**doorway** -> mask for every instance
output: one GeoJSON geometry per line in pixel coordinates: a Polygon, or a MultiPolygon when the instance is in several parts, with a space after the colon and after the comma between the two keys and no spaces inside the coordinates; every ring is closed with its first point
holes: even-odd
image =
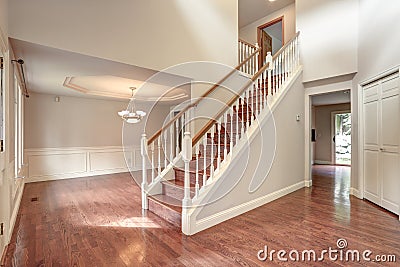
{"type": "Polygon", "coordinates": [[[284,18],[283,16],[269,22],[259,26],[257,29],[257,39],[262,51],[260,54],[259,65],[260,69],[263,65],[268,52],[271,52],[273,56],[284,44],[284,18]]]}
{"type": "Polygon", "coordinates": [[[332,120],[332,131],[333,129],[332,137],[333,135],[332,142],[332,150],[333,154],[332,157],[332,161],[334,165],[351,165],[351,115],[350,111],[346,112],[333,112],[331,122],[332,120]]]}

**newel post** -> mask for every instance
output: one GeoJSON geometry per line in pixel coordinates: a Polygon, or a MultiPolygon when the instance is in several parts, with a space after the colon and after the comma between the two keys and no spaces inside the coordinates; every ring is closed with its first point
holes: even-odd
{"type": "Polygon", "coordinates": [[[190,195],[190,174],[189,170],[190,166],[189,165],[192,158],[192,139],[190,135],[190,132],[186,132],[185,131],[184,136],[182,143],[182,156],[184,163],[185,172],[184,177],[184,192],[183,207],[187,207],[190,206],[191,202],[190,195]]]}
{"type": "Polygon", "coordinates": [[[142,205],[142,209],[147,210],[148,208],[147,190],[148,186],[147,177],[147,168],[146,159],[148,158],[148,154],[147,137],[145,133],[142,134],[141,142],[141,146],[142,166],[142,180],[141,189],[142,205]]]}

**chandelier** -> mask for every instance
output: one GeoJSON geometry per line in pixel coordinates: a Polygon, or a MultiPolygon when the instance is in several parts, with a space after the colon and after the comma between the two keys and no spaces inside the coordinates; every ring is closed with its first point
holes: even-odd
{"type": "Polygon", "coordinates": [[[135,108],[133,96],[134,94],[134,90],[136,90],[136,87],[130,87],[132,94],[130,99],[132,103],[130,106],[130,109],[123,110],[119,112],[118,113],[118,114],[125,122],[133,124],[135,123],[139,123],[146,114],[146,112],[140,110],[136,110],[135,108]]]}

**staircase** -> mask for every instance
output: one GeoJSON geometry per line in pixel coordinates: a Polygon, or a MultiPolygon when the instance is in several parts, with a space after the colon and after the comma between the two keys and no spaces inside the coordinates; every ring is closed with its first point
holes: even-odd
{"type": "MultiPolygon", "coordinates": [[[[191,223],[193,219],[190,215],[207,195],[214,184],[222,175],[233,158],[240,153],[241,148],[240,143],[247,138],[250,132],[254,132],[259,119],[266,114],[270,107],[277,103],[283,92],[289,84],[299,67],[298,38],[298,34],[273,56],[269,54],[266,59],[266,64],[258,70],[258,57],[261,50],[239,40],[239,57],[240,63],[234,70],[245,72],[252,77],[239,93],[228,102],[226,107],[221,110],[192,137],[189,131],[192,111],[198,103],[191,104],[170,120],[164,127],[148,140],[145,133],[142,137],[143,177],[147,177],[142,182],[142,207],[151,211],[181,229],[186,234],[192,234],[191,223]],[[148,175],[147,166],[150,166],[150,175],[148,175]]],[[[210,96],[218,87],[218,83],[203,96],[210,96]]]]}

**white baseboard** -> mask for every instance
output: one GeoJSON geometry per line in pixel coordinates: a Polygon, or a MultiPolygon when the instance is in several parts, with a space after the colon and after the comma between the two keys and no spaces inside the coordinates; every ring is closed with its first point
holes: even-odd
{"type": "Polygon", "coordinates": [[[261,206],[273,201],[284,196],[300,189],[305,186],[304,180],[300,182],[292,185],[282,189],[261,197],[242,204],[223,211],[217,213],[205,218],[200,220],[195,223],[195,227],[191,227],[191,233],[189,234],[194,234],[218,224],[222,222],[247,212],[261,206]]]}
{"type": "Polygon", "coordinates": [[[140,147],[133,147],[131,151],[125,152],[122,147],[80,147],[76,148],[54,148],[32,149],[25,149],[27,168],[27,177],[25,183],[34,182],[55,180],[75,178],[126,172],[130,170],[140,170],[142,162],[140,152],[140,147]]]}
{"type": "Polygon", "coordinates": [[[351,187],[350,190],[350,195],[352,195],[360,199],[361,199],[361,195],[359,190],[355,188],[351,187]]]}
{"type": "Polygon", "coordinates": [[[332,165],[332,163],[333,162],[329,161],[316,160],[315,159],[314,164],[321,165],[332,165]]]}
{"type": "Polygon", "coordinates": [[[312,187],[312,180],[307,180],[309,181],[305,180],[304,183],[305,187],[312,187]]]}
{"type": "Polygon", "coordinates": [[[22,182],[19,187],[15,200],[14,204],[14,208],[11,215],[9,229],[7,243],[9,243],[13,232],[17,217],[21,202],[25,184],[26,183],[22,182]]]}

